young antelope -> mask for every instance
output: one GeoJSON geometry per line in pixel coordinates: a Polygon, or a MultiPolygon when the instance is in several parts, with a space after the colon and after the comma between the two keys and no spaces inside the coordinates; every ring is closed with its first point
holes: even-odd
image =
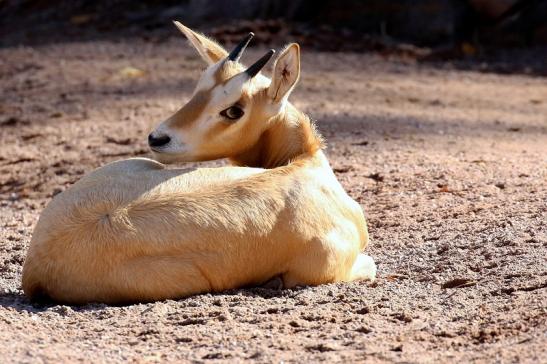
{"type": "Polygon", "coordinates": [[[280,276],[285,287],[375,278],[376,267],[372,258],[362,253],[368,242],[367,226],[360,206],[348,196],[336,178],[322,150],[322,139],[308,117],[293,106],[288,99],[300,76],[300,49],[294,42],[285,48],[276,60],[271,80],[259,72],[273,55],[272,50],[247,69],[238,60],[253,35],[248,36],[229,54],[220,45],[177,22],[178,26],[208,65],[188,102],[150,134],[149,143],[156,159],[165,163],[228,158],[235,166],[193,169],[167,169],[159,162],[143,158],[118,161],[93,171],[51,201],[42,213],[35,229],[23,270],[23,289],[30,298],[48,298],[60,302],[79,304],[90,302],[119,303],[174,299],[204,292],[216,292],[238,287],[261,284],[280,276]]]}

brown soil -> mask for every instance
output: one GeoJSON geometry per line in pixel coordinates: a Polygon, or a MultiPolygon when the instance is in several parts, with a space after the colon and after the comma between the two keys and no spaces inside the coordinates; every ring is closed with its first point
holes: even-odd
{"type": "MultiPolygon", "coordinates": [[[[180,300],[116,307],[97,305],[74,307],[29,303],[20,290],[22,264],[38,214],[51,197],[91,170],[113,160],[148,154],[145,138],[149,130],[181,105],[190,93],[203,64],[179,38],[155,44],[140,41],[71,43],[0,49],[0,347],[0,358],[21,362],[48,361],[108,361],[213,360],[273,362],[335,361],[406,362],[546,362],[547,332],[547,83],[541,78],[434,69],[373,56],[303,52],[303,78],[293,98],[296,105],[313,115],[328,141],[328,154],[337,175],[351,196],[360,202],[368,217],[372,242],[368,251],[380,265],[376,283],[335,284],[279,291],[262,288],[241,289],[219,294],[207,294],[180,300]]],[[[257,50],[246,55],[248,61],[262,53],[257,50]]]]}

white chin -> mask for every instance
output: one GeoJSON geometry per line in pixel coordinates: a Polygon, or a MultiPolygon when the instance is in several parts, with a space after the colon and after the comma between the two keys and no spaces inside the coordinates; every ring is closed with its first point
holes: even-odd
{"type": "Polygon", "coordinates": [[[193,160],[186,155],[182,153],[166,153],[154,151],[152,151],[153,157],[153,158],[159,162],[166,164],[170,164],[180,162],[189,162],[193,160]]]}

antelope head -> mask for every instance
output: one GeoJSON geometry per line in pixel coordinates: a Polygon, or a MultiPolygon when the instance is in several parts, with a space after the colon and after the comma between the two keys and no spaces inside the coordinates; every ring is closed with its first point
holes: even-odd
{"type": "Polygon", "coordinates": [[[275,116],[281,113],[286,106],[288,97],[298,80],[300,71],[300,53],[298,44],[291,44],[283,50],[275,62],[272,80],[259,73],[273,55],[275,50],[269,51],[248,68],[238,62],[254,33],[249,33],[229,54],[222,46],[200,34],[195,32],[178,22],[174,23],[208,65],[199,80],[190,100],[173,115],[159,125],[148,137],[149,144],[154,154],[155,158],[165,163],[191,161],[200,161],[227,158],[243,153],[257,143],[259,139],[275,116]]]}

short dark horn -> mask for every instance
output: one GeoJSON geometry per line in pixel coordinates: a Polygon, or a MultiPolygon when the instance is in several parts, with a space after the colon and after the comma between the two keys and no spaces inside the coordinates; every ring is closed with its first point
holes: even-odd
{"type": "Polygon", "coordinates": [[[273,49],[271,49],[262,57],[247,69],[245,72],[250,78],[252,78],[258,74],[270,59],[276,51],[273,49]]]}
{"type": "Polygon", "coordinates": [[[228,60],[237,62],[240,58],[250,41],[254,36],[254,33],[250,32],[231,52],[228,56],[227,58],[228,60]]]}

